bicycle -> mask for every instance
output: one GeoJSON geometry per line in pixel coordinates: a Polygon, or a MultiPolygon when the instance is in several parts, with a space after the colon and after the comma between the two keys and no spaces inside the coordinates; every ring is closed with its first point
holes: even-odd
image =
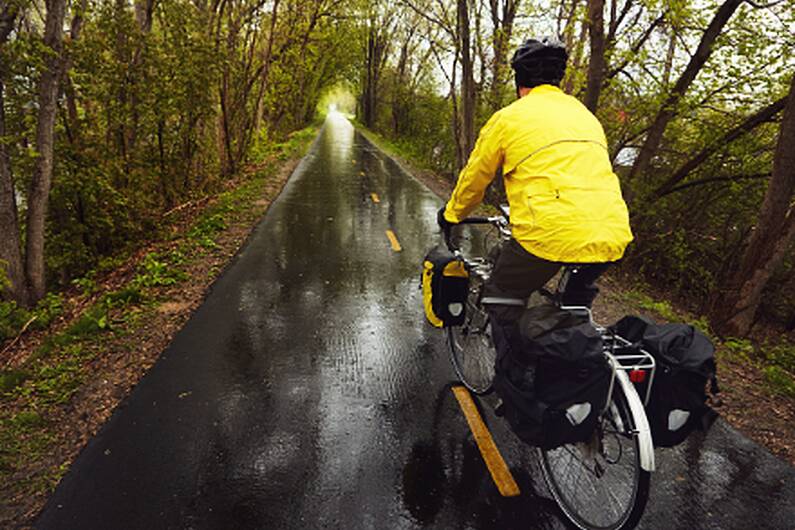
{"type": "MultiPolygon", "coordinates": [[[[537,449],[544,479],[562,512],[571,523],[583,530],[622,530],[634,527],[641,518],[648,498],[651,472],[655,469],[654,448],[644,406],[650,398],[656,367],[655,359],[647,352],[633,347],[629,341],[594,322],[590,308],[582,306],[559,306],[562,310],[582,313],[602,336],[605,359],[612,373],[607,399],[592,437],[588,442],[568,444],[549,450],[537,449]],[[644,384],[645,395],[642,401],[635,384],[644,384]]],[[[451,240],[451,233],[446,231],[445,241],[450,249],[464,264],[470,275],[470,289],[467,301],[465,323],[458,327],[447,327],[447,333],[453,366],[462,384],[475,394],[484,395],[491,391],[497,353],[491,340],[491,325],[482,302],[482,288],[493,270],[492,258],[466,256],[451,240]]],[[[501,216],[466,218],[461,224],[493,225],[502,240],[510,237],[509,212],[503,208],[501,216]]],[[[564,268],[557,290],[558,295],[576,265],[569,265],[564,268]]]]}

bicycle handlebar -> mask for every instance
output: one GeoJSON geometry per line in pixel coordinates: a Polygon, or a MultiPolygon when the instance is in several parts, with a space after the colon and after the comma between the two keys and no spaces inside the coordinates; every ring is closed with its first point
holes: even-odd
{"type": "Polygon", "coordinates": [[[501,218],[494,216],[496,217],[469,217],[464,219],[456,224],[489,224],[496,221],[501,218]]]}
{"type": "Polygon", "coordinates": [[[452,232],[452,227],[460,225],[471,224],[497,224],[505,221],[504,217],[500,216],[485,217],[479,216],[481,217],[468,217],[455,224],[449,226],[443,229],[444,241],[450,251],[454,253],[458,252],[458,249],[453,244],[451,240],[452,232]]]}

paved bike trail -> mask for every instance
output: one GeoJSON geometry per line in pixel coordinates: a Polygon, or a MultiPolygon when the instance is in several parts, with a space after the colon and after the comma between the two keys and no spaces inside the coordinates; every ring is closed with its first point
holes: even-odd
{"type": "MultiPolygon", "coordinates": [[[[436,238],[435,213],[442,202],[374,147],[339,114],[332,114],[310,151],[239,254],[217,282],[202,305],[149,372],[77,458],[36,521],[36,528],[46,529],[449,528],[564,528],[554,503],[550,501],[533,456],[493,415],[488,400],[482,403],[483,414],[523,493],[518,498],[499,497],[449,386],[452,373],[441,334],[424,323],[419,289],[419,262],[436,238]]],[[[657,452],[660,471],[653,477],[651,497],[641,528],[792,528],[795,524],[795,470],[719,421],[706,436],[694,436],[680,449],[657,452]]]]}

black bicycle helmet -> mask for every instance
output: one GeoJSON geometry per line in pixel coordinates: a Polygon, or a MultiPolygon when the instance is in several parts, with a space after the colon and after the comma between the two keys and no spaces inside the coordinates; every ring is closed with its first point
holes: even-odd
{"type": "Polygon", "coordinates": [[[530,88],[542,84],[549,84],[558,85],[564,77],[568,55],[564,45],[557,38],[545,36],[545,37],[527,39],[515,52],[511,61],[511,65],[514,70],[517,87],[521,86],[530,88]]]}

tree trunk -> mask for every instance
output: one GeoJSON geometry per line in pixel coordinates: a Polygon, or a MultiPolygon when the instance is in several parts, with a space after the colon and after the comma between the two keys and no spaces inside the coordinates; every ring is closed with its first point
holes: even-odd
{"type": "MultiPolygon", "coordinates": [[[[10,160],[5,143],[0,141],[0,232],[3,236],[0,240],[0,278],[3,270],[9,283],[3,292],[4,296],[16,301],[20,305],[27,306],[29,302],[28,290],[24,275],[21,250],[20,231],[15,193],[10,160]]],[[[0,72],[0,137],[5,137],[4,89],[2,76],[4,72],[0,72]]]]}
{"type": "Polygon", "coordinates": [[[559,33],[563,36],[563,40],[567,50],[569,51],[573,50],[575,43],[574,38],[574,34],[576,27],[576,18],[577,8],[579,4],[579,0],[572,0],[571,4],[569,7],[568,13],[566,17],[566,21],[562,31],[559,33]]]}
{"type": "Polygon", "coordinates": [[[376,79],[375,66],[377,62],[376,56],[377,44],[377,37],[376,30],[372,24],[368,30],[366,54],[366,74],[365,85],[363,93],[363,118],[366,127],[372,128],[375,122],[375,89],[376,79]]]}
{"type": "Polygon", "coordinates": [[[378,91],[381,70],[384,64],[386,49],[386,32],[381,28],[382,22],[375,18],[371,18],[368,25],[365,63],[366,69],[362,97],[363,120],[366,126],[371,128],[375,125],[377,117],[378,91]]]}
{"type": "Polygon", "coordinates": [[[584,104],[591,112],[595,113],[598,106],[598,102],[605,72],[605,52],[604,13],[604,0],[589,0],[588,5],[588,21],[590,40],[590,56],[588,69],[586,93],[584,99],[584,104]]]}
{"type": "Polygon", "coordinates": [[[795,75],[793,77],[774,156],[772,176],[761,207],[758,221],[739,264],[728,276],[724,290],[719,291],[714,303],[711,318],[715,330],[722,335],[746,335],[750,329],[761,301],[763,292],[772,274],[781,263],[795,237],[795,205],[792,200],[795,195],[795,75]]]}
{"type": "Polygon", "coordinates": [[[408,96],[409,91],[407,85],[407,66],[411,41],[414,34],[414,28],[411,28],[408,33],[400,48],[400,53],[397,65],[397,70],[396,74],[397,82],[392,94],[392,128],[394,136],[399,136],[402,130],[403,119],[403,115],[405,111],[405,101],[408,96]]]}
{"type": "Polygon", "coordinates": [[[62,62],[62,37],[66,0],[47,0],[46,5],[47,9],[44,38],[44,45],[51,50],[46,59],[46,67],[41,76],[38,88],[38,119],[36,133],[36,149],[38,156],[29,188],[27,218],[25,269],[32,302],[38,301],[45,295],[45,271],[44,252],[45,224],[53,171],[54,127],[56,115],[60,73],[62,62]]]}
{"type": "Polygon", "coordinates": [[[678,79],[670,94],[662,105],[647,134],[644,142],[628,176],[628,182],[632,182],[636,178],[645,175],[650,166],[652,159],[660,144],[667,126],[676,114],[676,107],[712,53],[712,46],[735,11],[745,0],[726,0],[717,11],[703,35],[695,53],[678,79]]]}
{"type": "Polygon", "coordinates": [[[457,66],[458,60],[457,53],[453,61],[453,66],[451,71],[450,94],[452,110],[451,117],[451,125],[455,147],[456,163],[454,174],[454,180],[457,179],[458,174],[464,166],[466,160],[462,144],[461,124],[457,92],[457,66]]]}
{"type": "Polygon", "coordinates": [[[568,48],[570,58],[568,62],[567,73],[563,85],[563,91],[568,94],[573,93],[575,86],[576,72],[582,68],[582,57],[584,49],[583,41],[584,42],[588,28],[588,24],[584,21],[581,25],[579,35],[575,42],[573,49],[568,48]]]}
{"type": "Polygon", "coordinates": [[[273,45],[275,38],[275,31],[280,0],[275,0],[272,7],[269,32],[267,43],[264,51],[262,69],[260,79],[260,87],[256,102],[255,130],[259,132],[264,116],[264,112],[265,92],[267,88],[271,66],[273,45]]]}
{"type": "MultiPolygon", "coordinates": [[[[9,283],[2,290],[2,295],[15,301],[19,304],[25,306],[29,305],[29,294],[24,272],[21,249],[20,230],[11,162],[6,143],[0,141],[0,232],[3,236],[0,240],[0,278],[4,274],[9,283]]],[[[14,27],[17,11],[16,6],[4,5],[0,14],[0,47],[4,46],[14,27]]],[[[0,139],[6,135],[4,104],[4,84],[6,72],[4,66],[0,63],[0,139]]]]}
{"type": "Polygon", "coordinates": [[[511,40],[516,12],[521,0],[505,0],[501,3],[496,0],[490,0],[491,17],[494,32],[492,37],[493,57],[491,68],[492,80],[489,95],[489,105],[492,111],[497,111],[502,106],[501,93],[504,83],[508,82],[505,74],[506,66],[505,61],[508,46],[511,40]]]}
{"type": "Polygon", "coordinates": [[[229,76],[228,67],[225,67],[219,92],[219,100],[221,112],[219,119],[221,127],[222,140],[221,144],[222,150],[221,154],[222,164],[222,175],[229,176],[236,172],[235,162],[233,152],[230,110],[229,107],[229,76]]]}
{"type": "Polygon", "coordinates": [[[669,85],[673,66],[673,62],[676,51],[676,45],[677,37],[676,30],[673,25],[669,24],[668,27],[670,34],[663,71],[662,78],[663,85],[666,87],[669,85]]]}
{"type": "MultiPolygon", "coordinates": [[[[74,85],[69,75],[73,61],[71,55],[65,54],[63,59],[62,78],[61,80],[66,101],[67,112],[66,127],[66,133],[70,142],[75,146],[80,143],[81,132],[79,126],[79,118],[77,104],[77,96],[74,85]]],[[[87,7],[87,0],[81,0],[80,5],[75,7],[75,12],[71,24],[69,35],[71,45],[80,38],[84,21],[84,17],[87,7]]],[[[75,151],[79,151],[76,147],[75,151]]]]}
{"type": "Polygon", "coordinates": [[[144,66],[143,60],[147,37],[151,30],[153,13],[155,4],[155,0],[135,0],[134,5],[135,18],[140,33],[135,37],[138,42],[133,53],[128,80],[130,91],[130,113],[132,122],[128,134],[128,148],[132,155],[136,152],[140,121],[140,92],[139,82],[142,77],[142,70],[144,66]]]}
{"type": "Polygon", "coordinates": [[[461,132],[462,138],[463,159],[467,158],[474,146],[475,140],[475,101],[476,97],[475,90],[473,57],[471,51],[471,38],[470,34],[468,0],[458,0],[458,12],[460,47],[462,64],[461,98],[462,122],[461,132]]]}

